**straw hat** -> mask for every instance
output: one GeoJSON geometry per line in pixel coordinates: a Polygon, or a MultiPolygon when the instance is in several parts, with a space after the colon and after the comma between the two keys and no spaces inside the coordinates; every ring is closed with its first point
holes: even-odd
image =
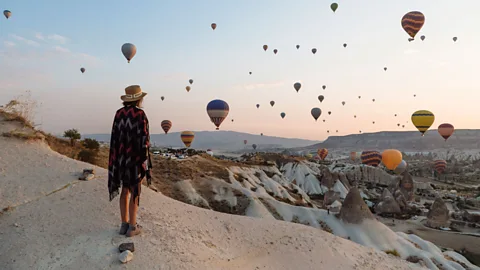
{"type": "Polygon", "coordinates": [[[139,100],[148,94],[144,92],[143,93],[139,85],[132,85],[125,88],[125,95],[122,95],[120,99],[126,102],[130,102],[139,100]]]}

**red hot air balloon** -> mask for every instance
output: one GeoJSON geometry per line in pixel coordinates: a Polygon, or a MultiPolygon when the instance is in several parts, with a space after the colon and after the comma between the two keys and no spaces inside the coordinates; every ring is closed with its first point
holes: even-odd
{"type": "Polygon", "coordinates": [[[438,129],[438,133],[445,139],[445,141],[453,134],[454,130],[454,126],[448,123],[444,123],[440,125],[439,125],[438,129]]]}
{"type": "Polygon", "coordinates": [[[215,30],[217,26],[217,24],[216,23],[212,23],[211,26],[212,29],[215,30]]]}
{"type": "Polygon", "coordinates": [[[440,174],[441,174],[445,171],[446,167],[447,164],[445,160],[435,160],[434,163],[434,167],[436,171],[440,174]]]}
{"type": "Polygon", "coordinates": [[[165,133],[166,134],[167,134],[169,130],[170,130],[172,126],[172,122],[169,120],[164,120],[161,122],[161,126],[165,133]]]}
{"type": "Polygon", "coordinates": [[[325,159],[328,154],[328,150],[325,148],[321,148],[323,149],[318,149],[317,152],[318,156],[322,159],[320,160],[325,160],[325,159]]]}

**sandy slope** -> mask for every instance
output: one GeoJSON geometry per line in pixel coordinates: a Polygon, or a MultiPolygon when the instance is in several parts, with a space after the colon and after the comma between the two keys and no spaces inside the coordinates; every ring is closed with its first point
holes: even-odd
{"type": "MultiPolygon", "coordinates": [[[[0,137],[0,184],[1,206],[14,205],[14,209],[0,216],[0,264],[2,269],[118,269],[117,246],[129,240],[117,234],[119,222],[118,198],[112,202],[108,201],[105,170],[96,167],[98,178],[89,182],[77,181],[74,173],[92,166],[57,155],[41,143],[29,143],[0,137]]],[[[412,269],[416,267],[406,262],[311,227],[284,222],[229,215],[202,209],[178,202],[145,188],[142,195],[139,221],[144,227],[144,235],[132,239],[136,246],[135,259],[127,265],[132,269],[258,269],[328,269],[412,269]]]]}

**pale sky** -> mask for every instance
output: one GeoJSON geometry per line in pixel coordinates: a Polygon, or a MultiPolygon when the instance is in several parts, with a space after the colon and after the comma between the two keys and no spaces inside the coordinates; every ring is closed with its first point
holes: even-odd
{"type": "Polygon", "coordinates": [[[433,128],[447,121],[459,129],[480,127],[478,101],[480,97],[479,52],[480,0],[387,1],[383,0],[338,1],[339,7],[335,14],[330,9],[330,1],[310,0],[294,1],[262,0],[223,1],[175,0],[122,1],[104,0],[63,1],[6,0],[1,2],[0,10],[8,9],[13,13],[10,19],[0,18],[0,104],[5,102],[29,89],[42,105],[38,110],[37,121],[45,131],[56,133],[75,127],[82,133],[110,133],[114,111],[120,107],[120,96],[128,85],[139,84],[146,93],[145,107],[153,133],[161,133],[160,121],[167,119],[173,122],[172,132],[186,130],[215,130],[206,113],[207,102],[217,98],[225,100],[230,106],[230,113],[220,129],[276,136],[323,140],[329,135],[341,135],[388,130],[415,130],[409,117],[415,110],[426,109],[437,115],[433,128]],[[400,23],[403,14],[416,10],[425,13],[426,21],[415,41],[410,42],[400,23]],[[126,41],[137,45],[137,54],[129,65],[119,49],[126,41]],[[321,107],[322,115],[316,123],[310,114],[311,107],[321,107]],[[298,94],[292,86],[297,80],[303,84],[298,94]],[[195,81],[189,94],[185,89],[190,78],[195,81]],[[212,22],[218,23],[215,32],[209,27],[212,22]],[[326,97],[322,104],[316,98],[321,94],[326,97]],[[270,47],[266,53],[262,48],[265,43],[270,47]],[[314,46],[319,51],[314,55],[310,52],[314,46]],[[397,128],[397,123],[405,124],[405,129],[397,128]],[[286,119],[281,119],[280,112],[286,112],[286,119]],[[277,102],[273,108],[269,104],[270,100],[277,102]],[[79,71],[81,67],[87,68],[84,74],[79,71]],[[420,40],[421,34],[426,36],[425,42],[420,40]],[[275,47],[280,52],[273,54],[275,47]]]}

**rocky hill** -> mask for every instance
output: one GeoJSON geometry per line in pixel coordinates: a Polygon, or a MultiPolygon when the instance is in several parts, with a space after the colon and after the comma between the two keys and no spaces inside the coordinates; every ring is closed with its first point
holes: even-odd
{"type": "MultiPolygon", "coordinates": [[[[256,144],[258,149],[283,148],[302,147],[318,143],[318,141],[306,140],[302,139],[286,138],[277,137],[264,135],[265,136],[229,131],[196,131],[192,147],[198,149],[205,149],[226,150],[231,151],[245,149],[252,149],[252,144],[256,144]],[[247,145],[244,144],[244,140],[247,140],[247,145]]],[[[167,134],[152,134],[151,137],[152,144],[165,147],[184,147],[179,132],[174,132],[167,134]]],[[[99,141],[104,141],[106,142],[110,140],[110,134],[86,134],[82,137],[97,139],[99,141]]]]}
{"type": "Polygon", "coordinates": [[[447,142],[438,134],[437,130],[430,130],[422,137],[418,131],[408,131],[404,132],[398,131],[389,131],[370,133],[355,134],[343,136],[331,136],[323,142],[305,147],[299,147],[291,150],[315,150],[319,148],[336,149],[344,149],[348,151],[360,151],[366,149],[378,149],[380,150],[392,148],[415,152],[447,148],[449,149],[468,150],[478,150],[480,153],[480,130],[455,130],[455,133],[449,138],[447,142]]]}

